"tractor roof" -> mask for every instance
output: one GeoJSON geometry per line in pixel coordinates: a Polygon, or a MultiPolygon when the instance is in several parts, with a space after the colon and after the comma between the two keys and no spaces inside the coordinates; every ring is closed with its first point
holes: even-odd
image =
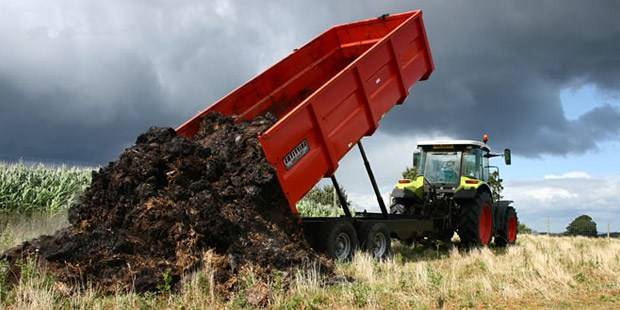
{"type": "Polygon", "coordinates": [[[429,140],[425,141],[418,142],[418,147],[427,148],[425,147],[442,146],[461,146],[463,147],[468,146],[472,146],[481,148],[486,150],[490,152],[490,148],[484,143],[480,141],[474,140],[429,140]]]}

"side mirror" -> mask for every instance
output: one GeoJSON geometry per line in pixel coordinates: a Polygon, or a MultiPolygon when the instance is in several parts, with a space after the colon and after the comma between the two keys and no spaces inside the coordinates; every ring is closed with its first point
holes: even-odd
{"type": "Polygon", "coordinates": [[[504,156],[505,164],[507,165],[511,165],[511,153],[510,149],[505,149],[504,152],[504,156]]]}
{"type": "Polygon", "coordinates": [[[421,153],[419,152],[414,152],[413,155],[413,167],[418,168],[419,168],[421,157],[421,153]]]}

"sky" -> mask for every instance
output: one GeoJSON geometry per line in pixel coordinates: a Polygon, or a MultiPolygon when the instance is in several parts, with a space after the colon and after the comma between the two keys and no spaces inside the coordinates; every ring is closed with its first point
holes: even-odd
{"type": "MultiPolygon", "coordinates": [[[[134,142],[137,135],[151,126],[175,126],[265,69],[333,24],[414,9],[422,9],[436,69],[431,78],[412,87],[409,98],[385,117],[378,132],[364,141],[382,192],[388,193],[401,172],[411,161],[411,153],[420,139],[437,138],[478,139],[484,133],[491,135],[490,145],[497,150],[510,146],[514,155],[512,166],[500,168],[505,185],[504,198],[514,200],[522,222],[539,231],[546,231],[548,219],[551,231],[562,232],[571,219],[582,214],[591,214],[603,232],[609,222],[613,230],[620,231],[620,166],[617,161],[620,128],[620,1],[596,1],[596,5],[575,1],[339,1],[206,1],[190,0],[168,1],[69,1],[2,0],[0,8],[0,160],[23,160],[95,166],[116,159],[119,153],[134,142]]],[[[358,208],[370,208],[374,204],[359,156],[355,149],[342,160],[337,174],[358,208]]]]}

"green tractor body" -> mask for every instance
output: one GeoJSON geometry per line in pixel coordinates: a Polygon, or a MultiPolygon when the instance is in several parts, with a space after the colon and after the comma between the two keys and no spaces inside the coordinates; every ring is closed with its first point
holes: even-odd
{"type": "Polygon", "coordinates": [[[439,240],[447,242],[452,238],[454,231],[458,233],[462,243],[470,245],[487,245],[494,236],[496,245],[510,244],[516,242],[516,227],[517,223],[516,212],[509,201],[504,201],[494,196],[490,184],[490,168],[499,168],[489,165],[490,158],[504,156],[506,164],[510,164],[510,152],[507,148],[503,154],[494,154],[484,142],[472,140],[450,140],[446,141],[431,141],[418,144],[418,149],[414,156],[414,170],[417,174],[400,180],[393,189],[390,213],[424,219],[433,220],[434,229],[423,237],[426,239],[439,240]]]}

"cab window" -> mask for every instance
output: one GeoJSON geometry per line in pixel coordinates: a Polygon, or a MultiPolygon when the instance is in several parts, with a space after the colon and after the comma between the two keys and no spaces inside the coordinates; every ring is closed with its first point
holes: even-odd
{"type": "Polygon", "coordinates": [[[482,162],[482,153],[480,149],[473,149],[467,151],[463,153],[463,162],[462,167],[463,165],[462,175],[468,177],[477,179],[481,180],[483,175],[482,162]]]}
{"type": "Polygon", "coordinates": [[[459,178],[458,175],[461,152],[429,152],[427,153],[423,153],[425,156],[425,163],[424,176],[429,182],[434,183],[454,184],[458,183],[459,178]]]}

